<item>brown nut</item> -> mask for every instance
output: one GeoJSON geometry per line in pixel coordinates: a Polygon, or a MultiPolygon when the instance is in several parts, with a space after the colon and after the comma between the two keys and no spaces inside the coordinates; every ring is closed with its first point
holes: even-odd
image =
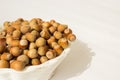
{"type": "Polygon", "coordinates": [[[24,20],[21,25],[23,26],[24,25],[29,25],[29,22],[26,20],[24,20]]]}
{"type": "Polygon", "coordinates": [[[41,56],[40,61],[42,63],[46,62],[47,60],[48,62],[48,58],[45,56],[41,56]]]}
{"type": "Polygon", "coordinates": [[[45,55],[48,49],[48,47],[46,46],[42,46],[38,48],[38,54],[41,56],[45,55]]]}
{"type": "Polygon", "coordinates": [[[68,26],[63,24],[60,24],[57,28],[57,29],[59,32],[63,32],[68,26]]]}
{"type": "Polygon", "coordinates": [[[17,59],[17,60],[25,63],[26,66],[29,62],[29,57],[28,56],[23,54],[23,55],[18,56],[17,59]]]}
{"type": "Polygon", "coordinates": [[[63,52],[63,48],[59,45],[55,45],[53,48],[57,53],[57,55],[59,55],[63,52]]]}
{"type": "Polygon", "coordinates": [[[33,59],[32,58],[31,64],[34,65],[39,65],[40,64],[40,60],[37,58],[33,59]]]}
{"type": "Polygon", "coordinates": [[[56,22],[52,24],[52,26],[57,27],[59,26],[59,23],[56,22]]]}
{"type": "Polygon", "coordinates": [[[27,40],[26,35],[22,35],[21,38],[21,39],[26,40],[26,38],[27,40]]]}
{"type": "Polygon", "coordinates": [[[7,33],[12,34],[12,33],[15,29],[13,27],[9,26],[10,27],[7,27],[6,31],[7,29],[7,33]]]}
{"type": "Polygon", "coordinates": [[[47,41],[48,44],[52,44],[50,43],[55,42],[55,40],[56,40],[54,36],[51,36],[47,41]]]}
{"type": "Polygon", "coordinates": [[[16,47],[14,46],[19,46],[19,40],[12,40],[10,44],[11,46],[16,47]]]}
{"type": "Polygon", "coordinates": [[[28,52],[27,56],[32,59],[38,57],[38,54],[36,49],[30,49],[28,52]]]}
{"type": "Polygon", "coordinates": [[[58,44],[63,48],[67,48],[69,45],[68,40],[66,38],[62,38],[58,40],[58,44]]]}
{"type": "Polygon", "coordinates": [[[49,30],[52,35],[56,30],[56,27],[52,26],[48,28],[50,29],[49,30]]]}
{"type": "Polygon", "coordinates": [[[32,35],[34,34],[28,33],[26,35],[27,40],[31,42],[34,42],[36,40],[36,36],[32,35]]]}
{"type": "Polygon", "coordinates": [[[56,39],[58,39],[62,38],[62,33],[57,31],[55,31],[54,34],[53,34],[56,39]]]}
{"type": "Polygon", "coordinates": [[[72,41],[76,40],[76,36],[73,34],[69,34],[67,37],[68,40],[72,41]]]}
{"type": "Polygon", "coordinates": [[[12,36],[7,36],[6,38],[6,42],[7,44],[11,44],[13,39],[12,36]]]}
{"type": "Polygon", "coordinates": [[[10,26],[10,22],[6,21],[5,20],[4,24],[3,24],[5,29],[10,26]]]}
{"type": "Polygon", "coordinates": [[[0,60],[0,68],[9,68],[9,62],[5,60],[0,60]]]}
{"type": "Polygon", "coordinates": [[[36,49],[37,48],[36,44],[32,42],[31,44],[30,42],[29,49],[36,49]]]}
{"type": "Polygon", "coordinates": [[[30,26],[28,25],[23,25],[22,27],[21,25],[20,31],[24,34],[30,31],[30,26]]]}
{"type": "Polygon", "coordinates": [[[72,30],[69,28],[68,28],[64,30],[64,34],[67,35],[72,33],[72,30]]]}
{"type": "Polygon", "coordinates": [[[38,31],[34,30],[30,33],[32,34],[38,38],[40,35],[38,31]]]}
{"type": "Polygon", "coordinates": [[[35,43],[37,47],[38,47],[46,45],[46,40],[44,38],[40,37],[36,40],[36,42],[35,43]]]}
{"type": "Polygon", "coordinates": [[[51,26],[52,25],[48,22],[43,22],[42,25],[44,28],[47,28],[51,26]]]}
{"type": "Polygon", "coordinates": [[[23,49],[27,48],[28,44],[28,41],[26,40],[20,40],[19,47],[23,49]]]}
{"type": "Polygon", "coordinates": [[[0,53],[2,53],[6,48],[6,39],[4,38],[0,38],[0,53]]]}
{"type": "Polygon", "coordinates": [[[20,61],[15,60],[10,64],[10,68],[14,69],[18,71],[20,71],[24,69],[25,67],[25,63],[20,61]]]}
{"type": "Polygon", "coordinates": [[[50,46],[53,48],[55,48],[53,47],[59,44],[56,42],[52,42],[50,46]]]}
{"type": "Polygon", "coordinates": [[[12,37],[15,39],[20,39],[21,33],[19,30],[14,30],[13,33],[12,37]]]}
{"type": "Polygon", "coordinates": [[[49,39],[51,35],[50,34],[47,29],[43,29],[40,33],[41,37],[46,38],[44,39],[49,39]]]}
{"type": "Polygon", "coordinates": [[[52,19],[51,21],[50,19],[50,24],[56,23],[54,22],[56,21],[52,19]]]}
{"type": "Polygon", "coordinates": [[[1,56],[1,60],[11,60],[13,58],[12,54],[8,53],[9,52],[4,52],[1,56]]]}
{"type": "Polygon", "coordinates": [[[26,50],[23,50],[23,54],[26,55],[27,55],[29,50],[28,49],[24,49],[26,50]]]}
{"type": "Polygon", "coordinates": [[[14,56],[19,56],[21,53],[21,51],[19,47],[13,47],[10,49],[10,53],[14,56]]]}
{"type": "Polygon", "coordinates": [[[46,52],[46,56],[48,59],[52,59],[56,57],[55,53],[56,54],[53,50],[52,50],[50,50],[46,52]]]}
{"type": "Polygon", "coordinates": [[[42,30],[41,29],[41,27],[37,24],[37,20],[35,19],[33,20],[31,20],[29,26],[30,24],[31,29],[38,31],[42,30]]]}

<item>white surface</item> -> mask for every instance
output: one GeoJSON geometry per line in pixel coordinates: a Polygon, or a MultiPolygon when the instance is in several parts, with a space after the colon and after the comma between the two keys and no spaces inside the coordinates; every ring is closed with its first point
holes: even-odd
{"type": "Polygon", "coordinates": [[[55,76],[50,80],[120,80],[120,4],[120,0],[0,0],[0,11],[1,9],[0,16],[0,24],[7,20],[14,20],[17,18],[22,17],[26,19],[30,19],[34,17],[39,17],[45,20],[55,19],[57,21],[63,23],[69,24],[69,25],[77,36],[80,41],[77,41],[76,45],[74,45],[73,50],[72,48],[71,54],[61,65],[56,72],[55,76]],[[93,53],[92,52],[94,52],[95,56],[92,57],[93,53]],[[90,48],[92,51],[91,53],[90,48]]]}

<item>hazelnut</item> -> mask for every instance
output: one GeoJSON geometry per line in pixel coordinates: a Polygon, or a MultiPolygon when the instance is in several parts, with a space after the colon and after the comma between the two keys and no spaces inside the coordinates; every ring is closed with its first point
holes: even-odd
{"type": "Polygon", "coordinates": [[[46,52],[46,56],[48,59],[52,59],[56,57],[54,51],[50,50],[46,52]]]}
{"type": "Polygon", "coordinates": [[[31,44],[30,42],[29,49],[36,49],[37,48],[36,44],[32,42],[31,44]]]}
{"type": "Polygon", "coordinates": [[[57,31],[55,31],[54,34],[53,34],[56,39],[58,39],[62,38],[62,33],[57,31]]]}
{"type": "Polygon", "coordinates": [[[68,28],[64,30],[64,34],[67,35],[72,33],[72,30],[69,28],[68,28]]]}
{"type": "Polygon", "coordinates": [[[27,54],[29,58],[33,58],[31,59],[38,57],[38,54],[36,49],[31,49],[27,52],[29,53],[27,54]]]}
{"type": "Polygon", "coordinates": [[[31,64],[34,65],[39,65],[40,64],[40,60],[36,58],[34,59],[32,59],[31,64]]]}
{"type": "Polygon", "coordinates": [[[20,31],[24,34],[30,31],[30,26],[26,25],[22,25],[24,26],[21,26],[20,31]]]}
{"type": "Polygon", "coordinates": [[[5,60],[0,60],[0,68],[9,68],[9,62],[5,60]]]}
{"type": "Polygon", "coordinates": [[[19,61],[23,62],[27,65],[29,62],[29,57],[23,54],[23,55],[18,56],[17,59],[19,61]]]}
{"type": "Polygon", "coordinates": [[[48,62],[48,58],[45,56],[41,56],[40,61],[42,63],[46,62],[47,60],[48,62]]]}
{"type": "Polygon", "coordinates": [[[9,26],[10,27],[7,27],[6,31],[7,29],[7,33],[12,34],[12,33],[15,29],[13,27],[9,26]]]}
{"type": "Polygon", "coordinates": [[[40,37],[36,40],[36,42],[35,43],[37,47],[38,47],[46,45],[46,40],[44,38],[40,37]]]}
{"type": "Polygon", "coordinates": [[[49,39],[50,38],[50,34],[47,29],[43,29],[40,33],[41,37],[46,38],[44,39],[49,39]]]}
{"type": "Polygon", "coordinates": [[[14,32],[13,30],[13,35],[11,36],[15,39],[20,39],[21,33],[19,30],[15,30],[14,32]]]}
{"type": "Polygon", "coordinates": [[[7,52],[4,52],[1,56],[1,60],[11,60],[13,56],[11,56],[13,55],[7,52]]]}
{"type": "Polygon", "coordinates": [[[25,49],[28,45],[28,41],[26,40],[20,40],[20,44],[19,47],[25,49]]]}
{"type": "Polygon", "coordinates": [[[12,36],[8,36],[7,38],[6,36],[6,42],[7,44],[11,44],[13,39],[12,36]]]}
{"type": "Polygon", "coordinates": [[[61,48],[67,48],[69,45],[68,40],[66,38],[62,38],[58,40],[58,44],[61,46],[63,47],[61,48]]]}
{"type": "Polygon", "coordinates": [[[10,53],[14,56],[19,56],[21,53],[21,51],[19,47],[13,47],[10,49],[10,53]]]}
{"type": "Polygon", "coordinates": [[[57,55],[59,55],[63,52],[63,48],[59,45],[55,45],[53,48],[57,53],[57,55]]]}
{"type": "Polygon", "coordinates": [[[52,35],[56,30],[56,27],[52,26],[48,28],[50,29],[49,30],[52,35]]]}
{"type": "Polygon", "coordinates": [[[14,61],[10,64],[10,68],[14,69],[18,71],[20,71],[24,69],[25,65],[25,63],[20,61],[14,60],[16,61],[14,61]]]}
{"type": "Polygon", "coordinates": [[[10,44],[11,46],[16,47],[14,46],[19,46],[19,40],[12,40],[10,44]]]}
{"type": "Polygon", "coordinates": [[[27,55],[29,50],[28,49],[24,49],[26,50],[23,50],[23,54],[26,55],[27,55]]]}
{"type": "Polygon", "coordinates": [[[67,36],[68,40],[72,41],[76,40],[76,36],[74,34],[70,34],[67,36]]]}
{"type": "Polygon", "coordinates": [[[34,30],[30,33],[37,37],[39,37],[40,36],[38,31],[34,30]]]}
{"type": "Polygon", "coordinates": [[[21,25],[23,26],[24,25],[29,25],[29,22],[26,20],[24,20],[21,25]]]}
{"type": "Polygon", "coordinates": [[[5,29],[10,26],[10,22],[6,21],[5,20],[4,24],[3,24],[5,29]]]}
{"type": "Polygon", "coordinates": [[[56,40],[54,36],[51,36],[47,41],[48,44],[52,44],[50,43],[55,42],[55,40],[56,40]]]}
{"type": "Polygon", "coordinates": [[[59,26],[59,23],[56,22],[52,24],[52,26],[57,27],[59,26]]]}
{"type": "Polygon", "coordinates": [[[38,48],[38,54],[42,56],[45,55],[48,49],[48,47],[46,46],[42,46],[38,48]]]}
{"type": "Polygon", "coordinates": [[[57,30],[60,32],[62,32],[69,26],[61,24],[57,27],[57,30]]]}
{"type": "Polygon", "coordinates": [[[26,35],[22,35],[21,39],[26,40],[26,38],[27,40],[26,35]]]}
{"type": "Polygon", "coordinates": [[[34,42],[36,38],[36,36],[32,35],[34,34],[28,33],[26,35],[27,40],[31,42],[34,42]]]}
{"type": "Polygon", "coordinates": [[[43,27],[47,28],[51,26],[52,25],[48,22],[43,22],[42,25],[43,27]]]}

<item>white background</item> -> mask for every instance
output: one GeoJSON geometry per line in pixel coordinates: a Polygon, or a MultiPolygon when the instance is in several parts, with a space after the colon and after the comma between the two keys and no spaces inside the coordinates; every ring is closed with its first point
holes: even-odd
{"type": "Polygon", "coordinates": [[[71,53],[63,62],[58,68],[56,71],[56,73],[51,80],[120,80],[120,0],[0,0],[0,24],[2,25],[4,21],[8,20],[8,21],[17,19],[17,18],[21,17],[25,19],[30,19],[35,17],[39,17],[45,20],[55,19],[57,21],[63,23],[68,24],[70,28],[72,28],[74,33],[76,34],[78,39],[71,47],[71,53]]]}

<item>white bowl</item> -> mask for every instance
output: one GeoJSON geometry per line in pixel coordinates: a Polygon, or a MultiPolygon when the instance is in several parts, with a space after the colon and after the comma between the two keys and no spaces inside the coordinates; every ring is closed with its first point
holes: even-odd
{"type": "Polygon", "coordinates": [[[18,71],[11,69],[3,68],[5,69],[0,69],[0,80],[49,80],[52,76],[53,75],[55,70],[58,66],[68,54],[70,50],[70,48],[68,48],[64,50],[61,55],[55,58],[44,63],[39,65],[26,67],[23,71],[18,71]]]}

